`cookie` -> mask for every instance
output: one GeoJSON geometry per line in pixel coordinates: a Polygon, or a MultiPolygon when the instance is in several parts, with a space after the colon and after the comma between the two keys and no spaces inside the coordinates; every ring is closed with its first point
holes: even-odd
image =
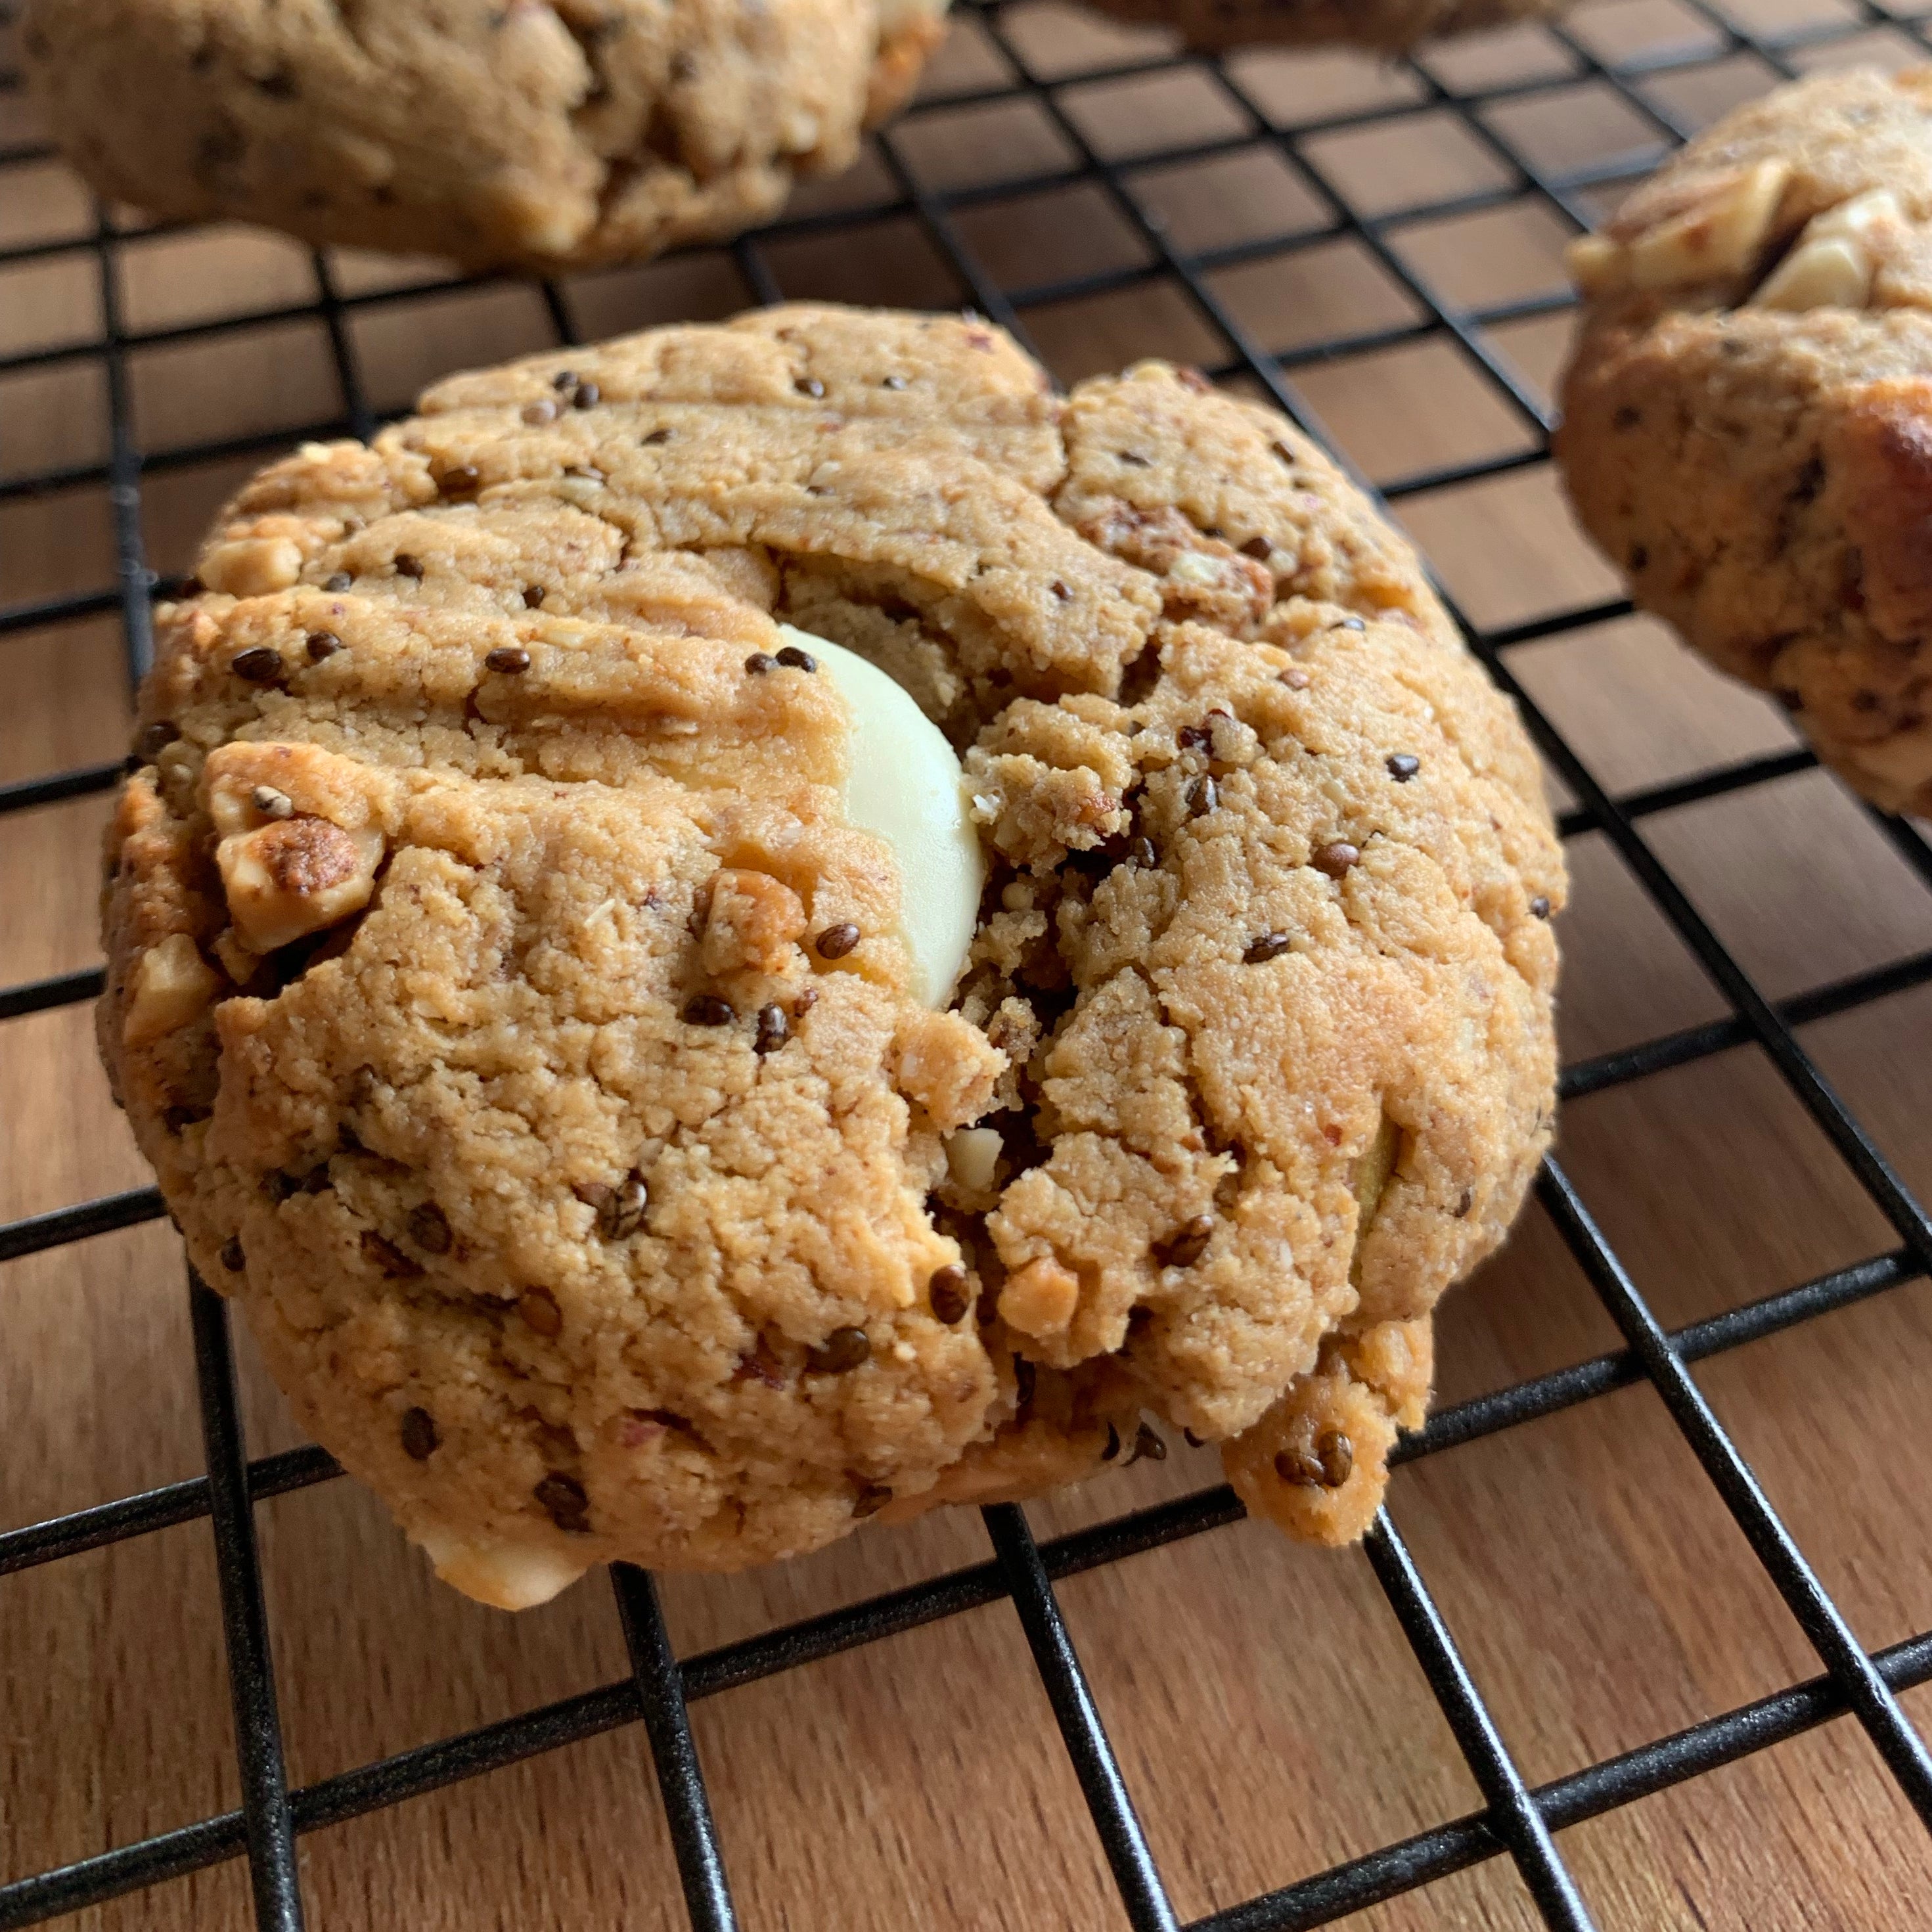
{"type": "Polygon", "coordinates": [[[1932,68],[1893,75],[1856,70],[1794,83],[1726,116],[1630,196],[1602,232],[1573,244],[1570,266],[1585,299],[1584,325],[1563,386],[1564,422],[1556,447],[1579,520],[1628,578],[1631,596],[1726,671],[1777,696],[1825,760],[1873,802],[1894,812],[1932,812],[1932,556],[1923,535],[1932,512],[1932,68]]]}
{"type": "Polygon", "coordinates": [[[244,488],[203,548],[195,595],[165,607],[107,859],[104,1058],[203,1278],[241,1304],[300,1416],[464,1590],[506,1605],[539,1600],[598,1560],[723,1568],[819,1547],[873,1515],[1031,1493],[1160,1446],[1155,1422],[1218,1443],[1250,1506],[1318,1540],[1359,1534],[1379,1500],[1394,1433],[1424,1411],[1432,1304],[1502,1238],[1550,1132],[1560,859],[1532,750],[1397,538],[1333,466],[1281,418],[1159,363],[1058,394],[1010,339],[980,320],[794,307],[646,334],[444,381],[372,444],[310,445],[244,488]],[[929,819],[962,812],[970,852],[861,824],[860,778],[910,721],[928,734],[929,819]],[[918,878],[972,865],[982,890],[950,963],[918,878]],[[866,723],[846,652],[890,675],[900,722],[866,723]]]}
{"type": "Polygon", "coordinates": [[[1568,0],[1097,0],[1106,11],[1129,20],[1172,27],[1192,46],[1214,49],[1256,44],[1355,46],[1384,52],[1399,52],[1426,40],[1550,16],[1562,10],[1568,0]]]}
{"type": "Polygon", "coordinates": [[[356,8],[266,0],[27,0],[19,43],[61,146],[98,190],[174,220],[231,217],[264,223],[316,244],[352,244],[545,272],[638,259],[678,244],[730,236],[774,214],[796,176],[838,170],[856,158],[861,128],[898,106],[943,32],[944,0],[770,0],[756,7],[702,0],[402,0],[356,8]]]}

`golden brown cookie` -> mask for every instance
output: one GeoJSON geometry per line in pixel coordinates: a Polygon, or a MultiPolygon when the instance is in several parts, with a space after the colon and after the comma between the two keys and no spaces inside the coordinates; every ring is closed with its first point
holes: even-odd
{"type": "Polygon", "coordinates": [[[314,242],[354,244],[545,272],[642,258],[677,244],[732,236],[776,213],[796,176],[838,171],[856,158],[860,128],[898,106],[944,32],[940,0],[30,0],[22,10],[19,44],[62,148],[96,188],[172,220],[230,217],[262,222],[314,242]]]}
{"type": "Polygon", "coordinates": [[[1870,800],[1893,811],[1932,812],[1932,68],[1893,75],[1855,70],[1793,84],[1726,117],[1628,198],[1602,232],[1573,244],[1571,267],[1586,301],[1585,326],[1564,386],[1564,422],[1556,446],[1580,520],[1629,578],[1632,596],[1728,672],[1778,695],[1825,760],[1870,800]]]}
{"type": "Polygon", "coordinates": [[[1568,0],[1096,0],[1105,10],[1124,18],[1174,28],[1190,45],[1211,50],[1254,44],[1355,46],[1385,52],[1399,52],[1426,40],[1554,15],[1568,0]]]}
{"type": "Polygon", "coordinates": [[[1550,1130],[1559,854],[1525,734],[1456,636],[1408,550],[1334,467],[1280,418],[1158,363],[1059,396],[1006,337],[974,320],[789,307],[453,377],[372,445],[309,446],[244,488],[202,550],[196,595],[161,610],[130,776],[110,840],[103,1054],[201,1273],[242,1305],[302,1418],[473,1594],[534,1601],[597,1560],[728,1567],[819,1546],[878,1510],[1031,1493],[1144,1445],[1143,1414],[1220,1442],[1247,1502],[1304,1537],[1358,1534],[1378,1500],[1394,1430],[1423,1412],[1432,1302],[1503,1238],[1550,1130]],[[826,673],[774,620],[833,640],[890,671],[958,747],[986,870],[977,936],[943,1010],[913,997],[897,850],[848,820],[849,713],[826,673]]]}

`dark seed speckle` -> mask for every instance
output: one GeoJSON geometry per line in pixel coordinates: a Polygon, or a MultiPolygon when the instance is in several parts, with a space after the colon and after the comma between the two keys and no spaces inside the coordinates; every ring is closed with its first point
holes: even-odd
{"type": "Polygon", "coordinates": [[[971,1304],[965,1270],[957,1264],[948,1264],[934,1271],[928,1281],[928,1298],[933,1312],[937,1319],[950,1326],[964,1317],[971,1304]]]}
{"type": "Polygon", "coordinates": [[[427,1410],[418,1406],[406,1409],[401,1419],[400,1433],[403,1449],[412,1460],[426,1461],[438,1446],[439,1436],[432,1417],[427,1410]]]}
{"type": "Polygon", "coordinates": [[[238,653],[230,663],[230,670],[246,681],[259,686],[279,682],[284,676],[284,665],[280,653],[270,646],[253,646],[238,653]]]}
{"type": "Polygon", "coordinates": [[[372,1229],[364,1231],[359,1240],[363,1256],[388,1279],[402,1280],[418,1277],[424,1273],[420,1264],[379,1233],[372,1229]]]}
{"type": "Polygon", "coordinates": [[[1212,1217],[1205,1214],[1194,1216],[1174,1229],[1166,1238],[1154,1245],[1153,1253],[1160,1265],[1186,1268],[1194,1265],[1204,1253],[1212,1238],[1216,1225],[1212,1217]]]}
{"type": "Polygon", "coordinates": [[[427,1252],[441,1256],[450,1252],[453,1238],[449,1223],[442,1208],[433,1201],[424,1201],[412,1209],[408,1217],[408,1232],[416,1245],[427,1252]]]}
{"type": "Polygon", "coordinates": [[[533,1487],[532,1495],[558,1528],[569,1533],[588,1533],[587,1495],[581,1483],[569,1475],[552,1471],[533,1487]]]}
{"type": "Polygon", "coordinates": [[[854,1327],[842,1327],[832,1331],[823,1344],[807,1352],[806,1366],[811,1372],[820,1373],[845,1373],[860,1367],[868,1360],[872,1352],[869,1339],[863,1329],[854,1327]]]}

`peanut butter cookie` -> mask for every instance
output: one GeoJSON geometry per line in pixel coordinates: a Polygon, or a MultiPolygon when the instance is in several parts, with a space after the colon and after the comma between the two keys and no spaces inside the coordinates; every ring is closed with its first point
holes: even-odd
{"type": "Polygon", "coordinates": [[[856,158],[860,128],[898,106],[943,32],[944,0],[361,0],[326,5],[303,0],[28,0],[20,22],[20,45],[63,148],[97,189],[172,220],[230,217],[262,222],[316,243],[347,243],[547,272],[642,258],[679,243],[730,236],[774,214],[796,176],[837,171],[856,158]]]}
{"type": "Polygon", "coordinates": [[[1892,75],[1854,70],[1795,83],[1725,118],[1630,197],[1602,232],[1573,244],[1571,268],[1586,300],[1585,325],[1564,386],[1564,422],[1556,445],[1579,519],[1629,578],[1632,596],[1726,671],[1778,696],[1825,760],[1870,800],[1894,812],[1932,812],[1932,68],[1892,75]]]}
{"type": "Polygon", "coordinates": [[[1059,396],[1007,338],[978,320],[788,307],[452,378],[372,445],[309,446],[247,486],[208,539],[194,596],[164,608],[109,857],[103,1054],[200,1271],[242,1306],[298,1412],[462,1589],[506,1605],[539,1600],[597,1560],[725,1568],[814,1548],[876,1513],[1032,1493],[1158,1442],[1148,1417],[1218,1442],[1246,1500],[1300,1536],[1345,1540],[1373,1514],[1395,1430],[1423,1414],[1434,1300],[1502,1240],[1550,1132],[1559,850],[1520,722],[1459,640],[1409,551],[1333,466],[1280,418],[1158,363],[1059,396]],[[979,912],[949,940],[962,882],[979,912]]]}

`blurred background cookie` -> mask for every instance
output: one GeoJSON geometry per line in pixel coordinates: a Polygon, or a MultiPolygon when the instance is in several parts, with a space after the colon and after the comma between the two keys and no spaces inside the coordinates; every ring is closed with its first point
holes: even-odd
{"type": "Polygon", "coordinates": [[[263,4],[263,0],[30,0],[20,17],[20,46],[62,147],[98,190],[170,220],[233,216],[310,239],[451,257],[470,266],[553,270],[640,259],[682,242],[728,237],[775,213],[796,177],[842,170],[856,157],[861,128],[899,105],[944,31],[944,0],[384,0],[382,4],[263,4]]]}
{"type": "Polygon", "coordinates": [[[1555,444],[1579,519],[1628,576],[1632,596],[1728,672],[1777,695],[1826,760],[1874,802],[1896,812],[1932,811],[1932,68],[1892,75],[1856,70],[1795,83],[1726,117],[1633,194],[1600,234],[1573,244],[1570,265],[1586,302],[1583,332],[1564,385],[1564,422],[1555,444]]]}
{"type": "Polygon", "coordinates": [[[1096,0],[1106,10],[1124,18],[1173,27],[1193,46],[1216,48],[1252,44],[1305,45],[1343,44],[1394,52],[1426,40],[1550,16],[1559,11],[1567,0],[1096,0]]]}

